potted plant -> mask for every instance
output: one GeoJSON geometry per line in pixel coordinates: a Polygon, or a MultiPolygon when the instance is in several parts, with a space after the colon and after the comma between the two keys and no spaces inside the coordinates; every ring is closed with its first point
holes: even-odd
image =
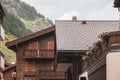
{"type": "Polygon", "coordinates": [[[100,34],[99,37],[102,41],[104,41],[108,40],[109,36],[107,32],[106,33],[100,34]]]}

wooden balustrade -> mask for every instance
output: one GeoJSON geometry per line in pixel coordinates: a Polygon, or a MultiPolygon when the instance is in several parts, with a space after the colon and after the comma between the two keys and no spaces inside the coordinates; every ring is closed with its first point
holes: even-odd
{"type": "Polygon", "coordinates": [[[102,47],[97,50],[87,62],[84,61],[82,69],[83,71],[87,69],[87,67],[93,63],[98,57],[106,51],[107,51],[108,48],[112,45],[116,44],[120,44],[120,34],[116,34],[118,35],[110,35],[108,39],[108,41],[104,41],[102,44],[102,47]]]}
{"type": "Polygon", "coordinates": [[[120,35],[112,35],[111,37],[110,35],[109,41],[109,45],[116,44],[120,43],[120,35]]]}
{"type": "Polygon", "coordinates": [[[12,72],[12,77],[15,78],[16,78],[16,72],[12,72]]]}
{"type": "Polygon", "coordinates": [[[24,54],[24,58],[54,58],[54,50],[42,49],[32,49],[34,50],[30,49],[25,49],[24,52],[23,56],[24,54]]]}
{"type": "Polygon", "coordinates": [[[42,79],[65,79],[65,72],[62,72],[58,71],[60,72],[48,71],[39,71],[39,78],[42,79]]]}

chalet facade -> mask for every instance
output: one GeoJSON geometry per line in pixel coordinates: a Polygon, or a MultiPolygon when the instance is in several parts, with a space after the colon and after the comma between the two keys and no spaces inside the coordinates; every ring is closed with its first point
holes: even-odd
{"type": "Polygon", "coordinates": [[[119,63],[120,57],[119,59],[120,53],[120,31],[115,31],[117,32],[113,32],[109,33],[108,41],[107,39],[102,45],[102,47],[97,50],[88,61],[84,61],[82,69],[83,71],[83,73],[87,71],[88,72],[86,77],[84,74],[84,78],[87,77],[89,78],[85,80],[119,80],[120,78],[119,74],[118,76],[119,72],[120,62],[119,63]]]}
{"type": "Polygon", "coordinates": [[[12,64],[14,65],[11,65],[0,72],[2,73],[1,76],[1,80],[16,80],[16,64],[12,64]]]}
{"type": "Polygon", "coordinates": [[[98,37],[98,35],[104,33],[114,31],[118,31],[119,29],[118,24],[119,26],[118,21],[79,21],[75,18],[72,20],[57,20],[55,23],[56,40],[57,45],[56,46],[57,48],[56,53],[56,64],[55,62],[56,67],[56,71],[64,71],[68,74],[66,74],[67,80],[77,80],[81,79],[78,77],[80,76],[83,78],[80,80],[85,80],[84,75],[87,75],[87,73],[86,71],[83,75],[79,75],[82,73],[82,66],[83,60],[82,62],[82,57],[89,49],[89,47],[91,47],[95,41],[99,40],[98,37]]]}
{"type": "Polygon", "coordinates": [[[13,41],[9,42],[6,44],[8,48],[9,48],[16,52],[17,56],[17,80],[45,80],[43,79],[48,80],[65,80],[65,72],[61,71],[55,71],[55,65],[54,67],[55,59],[56,50],[55,43],[55,37],[54,26],[43,30],[27,36],[13,41]]]}

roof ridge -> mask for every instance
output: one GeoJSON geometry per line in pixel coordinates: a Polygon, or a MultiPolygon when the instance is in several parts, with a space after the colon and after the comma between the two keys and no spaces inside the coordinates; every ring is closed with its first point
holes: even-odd
{"type": "Polygon", "coordinates": [[[55,22],[59,21],[64,22],[80,22],[84,21],[91,22],[118,22],[120,20],[75,20],[77,21],[73,20],[75,21],[71,20],[55,20],[55,22]]]}

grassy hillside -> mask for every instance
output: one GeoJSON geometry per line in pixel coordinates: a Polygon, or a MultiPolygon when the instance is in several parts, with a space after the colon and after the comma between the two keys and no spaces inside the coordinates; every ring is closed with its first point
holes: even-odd
{"type": "Polygon", "coordinates": [[[45,17],[45,16],[37,12],[34,7],[31,6],[25,3],[20,1],[21,0],[3,0],[2,3],[3,7],[7,10],[7,12],[11,14],[16,18],[20,19],[21,22],[22,20],[22,22],[27,29],[31,31],[32,30],[34,29],[34,33],[36,29],[38,32],[38,29],[39,31],[38,26],[41,27],[45,26],[46,27],[47,26],[48,27],[54,24],[52,22],[50,19],[46,18],[45,17]],[[36,28],[37,26],[37,30],[36,28]]]}
{"type": "Polygon", "coordinates": [[[27,29],[23,23],[22,23],[20,19],[11,14],[10,15],[6,9],[4,9],[5,13],[4,22],[4,26],[5,32],[10,33],[19,38],[20,37],[26,36],[27,35],[31,33],[31,31],[27,29]]]}
{"type": "Polygon", "coordinates": [[[5,41],[0,41],[1,46],[0,51],[4,54],[5,58],[8,63],[15,62],[16,60],[16,55],[14,51],[13,53],[13,51],[8,49],[5,45],[5,44],[7,41],[11,41],[17,38],[14,36],[14,35],[6,33],[5,37],[5,41]]]}
{"type": "Polygon", "coordinates": [[[27,35],[36,31],[40,30],[44,28],[46,28],[54,24],[52,22],[50,19],[46,18],[45,17],[45,16],[39,13],[38,14],[34,7],[31,6],[25,3],[20,1],[21,0],[0,0],[1,3],[5,12],[4,22],[4,26],[3,26],[5,30],[5,41],[1,41],[0,44],[1,44],[0,51],[4,54],[7,61],[8,62],[16,61],[16,54],[12,51],[8,49],[5,45],[6,42],[9,41],[13,41],[11,40],[16,39],[27,35]]]}

